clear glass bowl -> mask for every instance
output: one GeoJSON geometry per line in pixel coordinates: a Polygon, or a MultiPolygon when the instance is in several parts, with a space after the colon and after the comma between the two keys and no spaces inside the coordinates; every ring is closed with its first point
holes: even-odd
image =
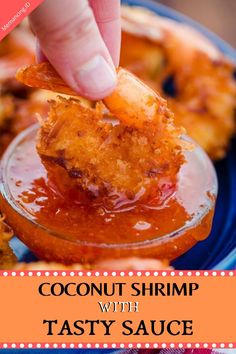
{"type": "MultiPolygon", "coordinates": [[[[21,241],[26,244],[35,255],[48,261],[57,261],[69,264],[73,262],[88,263],[93,263],[106,258],[117,258],[134,256],[144,258],[148,257],[161,259],[172,260],[183,254],[199,241],[205,239],[209,234],[211,229],[217,192],[217,180],[214,168],[209,158],[200,147],[196,147],[193,152],[186,152],[186,162],[181,168],[178,178],[177,190],[174,197],[180,207],[184,209],[188,216],[186,222],[166,233],[161,234],[159,230],[158,238],[153,235],[150,239],[133,240],[122,242],[122,233],[117,232],[117,238],[120,242],[113,242],[109,239],[99,240],[94,237],[89,236],[91,231],[88,227],[87,233],[80,234],[80,227],[75,231],[70,223],[70,211],[69,209],[67,231],[60,232],[60,228],[55,227],[55,219],[48,215],[48,219],[44,222],[39,221],[32,212],[31,204],[24,205],[15,192],[22,181],[18,180],[23,168],[28,184],[34,174],[39,178],[41,173],[46,174],[35,149],[35,140],[38,126],[35,125],[22,132],[11,144],[5,153],[1,162],[0,193],[1,210],[6,216],[7,221],[21,241]]],[[[163,217],[163,208],[169,208],[167,203],[162,209],[162,214],[156,209],[156,219],[163,217]]],[[[129,214],[123,213],[123,221],[129,223],[129,214]]],[[[168,218],[164,223],[172,225],[172,218],[168,218]]],[[[102,232],[106,233],[106,227],[104,223],[102,232]]],[[[37,200],[39,206],[41,201],[37,200]]],[[[142,219],[143,214],[139,217],[142,219]]]]}

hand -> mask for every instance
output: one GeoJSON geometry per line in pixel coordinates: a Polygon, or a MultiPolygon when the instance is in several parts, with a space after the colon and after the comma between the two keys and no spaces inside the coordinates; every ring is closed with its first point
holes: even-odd
{"type": "Polygon", "coordinates": [[[64,80],[76,91],[81,95],[90,99],[100,99],[112,92],[116,85],[116,75],[115,68],[119,63],[121,30],[120,27],[120,0],[65,0],[61,1],[49,0],[45,0],[30,16],[30,21],[32,29],[37,37],[42,54],[38,54],[38,60],[42,62],[42,57],[46,57],[55,68],[64,80]]]}

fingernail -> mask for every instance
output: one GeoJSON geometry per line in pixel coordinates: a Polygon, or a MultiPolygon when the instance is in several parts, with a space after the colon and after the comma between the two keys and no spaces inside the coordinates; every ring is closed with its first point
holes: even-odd
{"type": "Polygon", "coordinates": [[[75,80],[78,85],[80,90],[89,95],[90,94],[97,96],[99,98],[101,98],[103,94],[109,91],[115,87],[117,79],[116,74],[112,69],[105,59],[100,55],[96,55],[96,56],[83,65],[75,75],[75,80]]]}

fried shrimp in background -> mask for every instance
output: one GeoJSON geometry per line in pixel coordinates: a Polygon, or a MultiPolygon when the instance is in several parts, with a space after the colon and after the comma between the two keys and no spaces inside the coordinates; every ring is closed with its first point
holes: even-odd
{"type": "Polygon", "coordinates": [[[187,134],[202,146],[212,159],[218,159],[224,157],[230,140],[235,131],[236,83],[234,76],[235,65],[224,57],[212,43],[197,31],[188,26],[157,15],[142,8],[128,7],[122,7],[122,26],[123,30],[121,54],[121,65],[133,72],[157,90],[164,97],[168,99],[168,105],[175,115],[175,123],[186,128],[187,134]]]}
{"type": "MultiPolygon", "coordinates": [[[[66,100],[61,98],[58,102],[52,103],[50,113],[46,120],[42,120],[37,149],[49,173],[53,168],[53,164],[59,165],[66,170],[71,178],[71,183],[77,183],[81,187],[96,196],[124,193],[128,199],[135,199],[136,195],[162,199],[163,192],[169,189],[173,191],[176,181],[176,177],[184,158],[182,153],[183,147],[188,145],[179,136],[184,132],[173,125],[173,116],[166,106],[166,102],[156,93],[127,71],[118,69],[118,85],[113,93],[103,100],[104,106],[100,103],[94,108],[85,107],[79,100],[72,99],[66,100]],[[115,123],[110,120],[115,119],[115,123]]],[[[69,93],[69,90],[48,63],[43,63],[18,70],[17,77],[20,81],[28,85],[69,93]]]]}
{"type": "Polygon", "coordinates": [[[12,238],[13,234],[12,230],[4,223],[4,217],[0,215],[0,269],[5,269],[12,268],[12,266],[16,263],[17,259],[9,245],[9,240],[12,238]]]}
{"type": "Polygon", "coordinates": [[[34,37],[28,28],[26,24],[23,23],[0,42],[0,156],[14,137],[20,132],[32,124],[36,122],[36,113],[40,113],[42,115],[46,115],[48,109],[48,105],[46,101],[42,102],[32,89],[29,89],[15,79],[15,74],[20,65],[34,63],[34,58],[35,42],[34,37]]]}

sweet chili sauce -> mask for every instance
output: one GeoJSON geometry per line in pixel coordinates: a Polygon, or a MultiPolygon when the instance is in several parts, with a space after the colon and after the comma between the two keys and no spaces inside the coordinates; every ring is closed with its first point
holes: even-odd
{"type": "MultiPolygon", "coordinates": [[[[208,237],[211,228],[215,197],[215,176],[210,161],[207,160],[205,172],[187,161],[175,191],[166,184],[162,203],[143,204],[121,198],[115,206],[109,208],[109,203],[103,203],[87,196],[76,187],[67,188],[63,192],[58,188],[54,178],[49,178],[47,172],[41,162],[35,148],[35,138],[36,128],[32,129],[16,140],[10,151],[6,153],[3,164],[1,204],[8,221],[20,239],[37,255],[41,258],[51,261],[92,263],[104,258],[116,258],[128,256],[148,257],[172,260],[188,250],[198,241],[208,237]],[[208,176],[200,176],[206,172],[208,176]]],[[[62,183],[68,178],[66,172],[58,165],[56,173],[62,183]]],[[[201,159],[194,164],[203,163],[201,159]]]]}

